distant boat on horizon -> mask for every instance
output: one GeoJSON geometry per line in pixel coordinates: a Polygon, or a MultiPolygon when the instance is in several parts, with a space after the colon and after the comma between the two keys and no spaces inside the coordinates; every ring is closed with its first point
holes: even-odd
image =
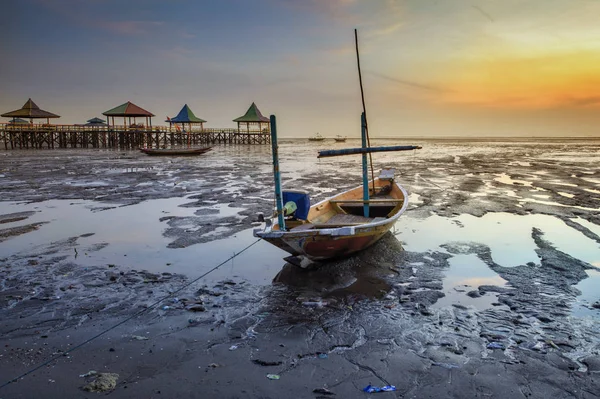
{"type": "Polygon", "coordinates": [[[322,140],[326,139],[317,132],[315,135],[308,138],[309,141],[324,141],[322,140]]]}
{"type": "Polygon", "coordinates": [[[346,141],[346,137],[343,137],[339,135],[338,135],[333,139],[337,142],[344,142],[346,141]]]}

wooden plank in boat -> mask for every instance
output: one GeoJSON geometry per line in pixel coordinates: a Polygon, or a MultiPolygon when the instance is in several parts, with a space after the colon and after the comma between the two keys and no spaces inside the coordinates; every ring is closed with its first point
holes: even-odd
{"type": "Polygon", "coordinates": [[[336,214],[325,222],[320,224],[325,225],[340,225],[359,224],[370,223],[374,219],[358,215],[342,214],[336,214]]]}
{"type": "Polygon", "coordinates": [[[353,226],[360,226],[369,223],[381,221],[387,219],[382,217],[371,218],[367,218],[357,215],[341,214],[333,217],[326,222],[318,224],[314,224],[314,228],[333,228],[353,226]]]}
{"type": "Polygon", "coordinates": [[[390,198],[388,199],[380,199],[360,200],[356,199],[356,200],[352,199],[346,200],[330,200],[329,203],[340,204],[359,204],[368,203],[371,205],[376,205],[387,204],[400,203],[404,202],[404,199],[396,199],[390,198]]]}

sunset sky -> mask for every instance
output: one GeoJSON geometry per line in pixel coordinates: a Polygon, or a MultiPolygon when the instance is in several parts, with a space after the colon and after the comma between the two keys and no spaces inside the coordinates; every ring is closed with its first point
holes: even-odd
{"type": "Polygon", "coordinates": [[[319,132],[324,136],[359,136],[361,104],[354,48],[354,28],[358,28],[368,117],[372,137],[507,136],[600,136],[600,0],[291,0],[22,0],[3,5],[0,48],[0,113],[20,108],[30,96],[41,108],[63,116],[55,123],[81,123],[129,100],[157,115],[154,124],[162,124],[167,115],[174,116],[186,102],[211,127],[234,127],[233,119],[242,115],[254,100],[264,115],[277,114],[281,137],[305,137],[319,132]]]}

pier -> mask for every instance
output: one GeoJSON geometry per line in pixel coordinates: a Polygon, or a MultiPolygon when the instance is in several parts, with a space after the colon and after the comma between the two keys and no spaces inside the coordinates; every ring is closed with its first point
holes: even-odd
{"type": "Polygon", "coordinates": [[[12,118],[12,122],[0,123],[0,145],[4,144],[4,150],[24,149],[87,148],[120,149],[157,148],[221,144],[270,144],[271,140],[269,119],[263,116],[254,102],[244,115],[233,120],[237,124],[237,128],[204,128],[205,120],[197,117],[186,103],[176,117],[167,119],[168,126],[152,126],[152,113],[128,101],[103,113],[107,120],[92,118],[85,124],[66,125],[50,124],[50,119],[60,118],[59,115],[40,109],[30,98],[20,109],[2,114],[2,117],[12,118]],[[33,119],[44,119],[46,123],[33,124],[33,119]],[[145,118],[145,123],[137,123],[136,118],[145,118]],[[124,121],[122,125],[115,124],[115,119],[124,121]]]}
{"type": "Polygon", "coordinates": [[[75,148],[124,149],[135,149],[143,147],[152,148],[164,148],[177,146],[198,145],[229,144],[270,144],[270,128],[259,130],[241,130],[233,128],[207,128],[187,131],[173,127],[156,126],[154,127],[144,126],[137,127],[123,126],[44,125],[40,124],[0,124],[0,145],[3,145],[5,150],[24,149],[58,149],[75,148]]]}

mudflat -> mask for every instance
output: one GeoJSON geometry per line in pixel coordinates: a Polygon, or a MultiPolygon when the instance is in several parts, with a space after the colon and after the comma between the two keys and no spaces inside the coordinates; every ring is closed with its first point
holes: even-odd
{"type": "MultiPolygon", "coordinates": [[[[270,215],[273,205],[270,156],[268,147],[219,147],[199,158],[152,158],[136,152],[92,151],[8,151],[0,153],[0,319],[0,385],[53,359],[57,359],[0,389],[0,398],[97,397],[101,391],[112,397],[282,398],[365,397],[364,387],[394,385],[397,390],[374,394],[383,397],[535,397],[597,398],[600,392],[600,176],[599,142],[443,142],[427,141],[416,154],[375,156],[375,166],[396,168],[398,180],[411,194],[410,208],[393,230],[374,246],[356,256],[303,270],[281,260],[287,254],[251,236],[259,212],[270,215]],[[222,263],[221,268],[198,280],[205,272],[222,263]]],[[[307,189],[315,201],[360,183],[359,159],[317,160],[313,144],[285,141],[279,144],[284,187],[307,189]]]]}

